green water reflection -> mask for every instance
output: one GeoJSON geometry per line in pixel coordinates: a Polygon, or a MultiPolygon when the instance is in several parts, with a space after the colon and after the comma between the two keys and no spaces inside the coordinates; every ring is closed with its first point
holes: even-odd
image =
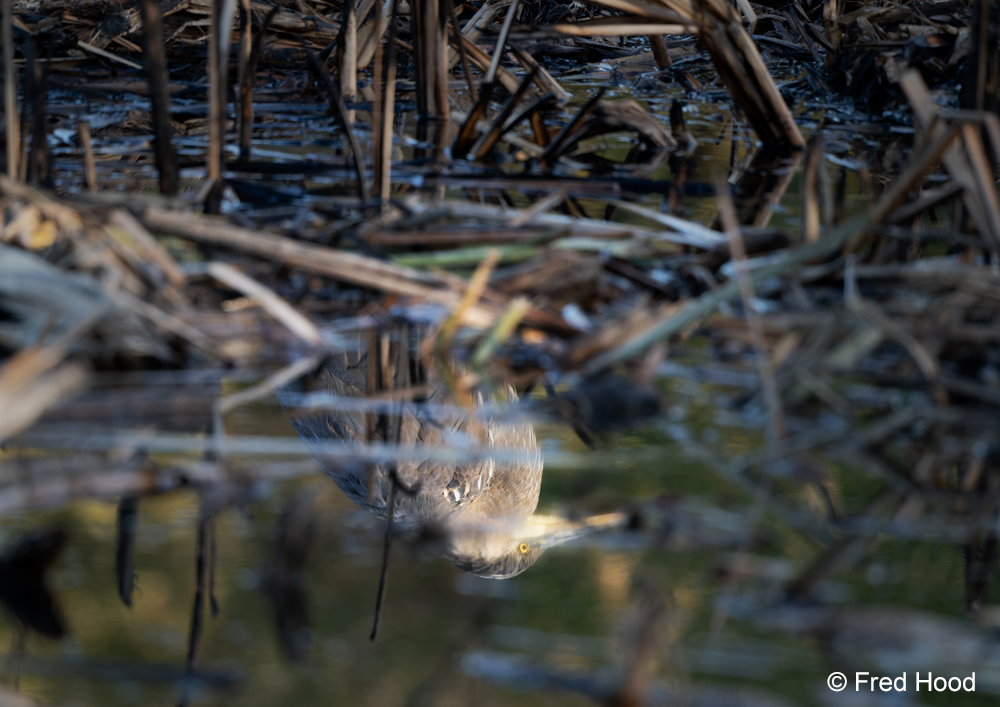
{"type": "MultiPolygon", "coordinates": [[[[577,695],[515,692],[464,676],[458,668],[461,653],[476,649],[515,651],[586,670],[615,660],[620,651],[615,641],[637,582],[648,577],[660,587],[670,612],[668,644],[656,661],[655,676],[670,685],[709,684],[752,687],[782,696],[794,704],[816,704],[828,672],[840,668],[813,639],[767,631],[739,617],[731,618],[718,641],[708,639],[714,599],[722,583],[715,570],[736,547],[628,542],[553,549],[525,574],[502,582],[474,579],[432,556],[397,548],[390,576],[386,614],[378,642],[368,642],[378,571],[380,523],[350,503],[330,480],[317,476],[274,485],[261,505],[219,513],[216,522],[218,556],[216,590],[222,613],[207,621],[200,659],[202,667],[235,669],[243,676],[242,686],[234,691],[201,693],[195,704],[492,705],[589,704],[577,695]],[[285,502],[301,488],[312,494],[318,521],[307,565],[312,646],[308,665],[293,665],[281,654],[269,605],[258,586],[285,502]]],[[[105,502],[79,502],[45,517],[5,518],[2,527],[5,541],[39,524],[62,523],[70,532],[70,543],[50,576],[67,621],[70,637],[58,642],[29,637],[27,653],[62,660],[81,658],[183,665],[194,589],[195,533],[198,503],[193,491],[142,499],[136,562],[139,583],[134,608],[125,608],[117,598],[114,578],[115,506],[105,502]]],[[[603,510],[666,495],[740,518],[751,499],[708,468],[692,461],[655,428],[606,440],[620,460],[603,469],[546,468],[540,507],[603,510]],[[628,452],[651,447],[660,450],[658,458],[637,463],[628,452]]],[[[878,538],[870,558],[823,587],[823,594],[839,602],[916,607],[960,619],[964,602],[962,553],[959,546],[878,538]]],[[[92,705],[169,704],[177,700],[177,687],[129,680],[95,680],[34,674],[26,664],[19,689],[44,703],[92,705]]],[[[815,542],[769,518],[762,528],[766,541],[754,554],[800,570],[816,555],[815,542]]],[[[708,409],[691,400],[687,419],[727,457],[747,451],[758,442],[754,434],[722,427],[713,437],[708,409]]],[[[831,495],[844,510],[859,508],[879,485],[869,477],[829,465],[831,495]]],[[[546,449],[586,450],[562,428],[540,429],[546,449]]],[[[987,694],[920,696],[923,704],[993,704],[987,694]]],[[[790,489],[784,499],[821,515],[822,504],[813,491],[790,489]]],[[[8,616],[0,626],[0,641],[15,646],[18,629],[8,616]]],[[[766,591],[752,580],[740,592],[766,591]]],[[[5,683],[14,680],[9,663],[5,683]]]]}

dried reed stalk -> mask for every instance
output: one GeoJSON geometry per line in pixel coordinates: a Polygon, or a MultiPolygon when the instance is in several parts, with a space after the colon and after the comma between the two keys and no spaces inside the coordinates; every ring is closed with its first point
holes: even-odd
{"type": "Polygon", "coordinates": [[[249,56],[244,67],[242,60],[242,46],[241,50],[241,65],[242,77],[240,83],[241,98],[240,147],[240,153],[239,157],[241,161],[250,161],[252,154],[252,137],[254,117],[253,100],[254,81],[264,41],[268,31],[280,8],[276,5],[271,8],[260,25],[259,30],[253,41],[249,56]]]}
{"type": "Polygon", "coordinates": [[[89,125],[84,121],[77,122],[77,133],[79,142],[84,152],[85,174],[87,189],[92,192],[96,192],[98,188],[96,164],[89,125]]]}
{"type": "Polygon", "coordinates": [[[240,153],[240,160],[249,160],[252,140],[253,112],[252,92],[253,80],[251,73],[251,60],[253,48],[251,0],[240,0],[240,10],[241,24],[239,42],[238,71],[238,82],[240,89],[239,143],[240,153]]]}
{"type": "Polygon", "coordinates": [[[780,148],[802,149],[805,143],[785,103],[750,36],[743,28],[731,5],[725,0],[664,0],[656,4],[639,0],[593,0],[598,4],[650,19],[696,25],[702,42],[712,59],[732,98],[740,105],[759,138],[767,145],[780,148]]]}
{"type": "MultiPolygon", "coordinates": [[[[460,42],[469,59],[482,71],[488,71],[491,65],[491,59],[486,53],[473,42],[463,35],[452,42],[457,46],[460,42]]],[[[500,65],[497,70],[496,78],[508,91],[512,92],[516,91],[521,81],[504,67],[500,65]]],[[[484,81],[482,85],[486,85],[489,83],[484,81]]]]}
{"type": "Polygon", "coordinates": [[[649,36],[654,56],[658,50],[657,44],[661,45],[665,51],[666,47],[663,35],[668,34],[682,34],[697,33],[697,29],[689,25],[654,22],[632,18],[603,18],[575,23],[561,23],[551,26],[555,31],[571,36],[588,37],[649,36]],[[654,44],[654,38],[660,40],[654,44]]]}
{"type": "MultiPolygon", "coordinates": [[[[357,32],[358,28],[357,5],[356,0],[350,0],[345,9],[340,42],[340,88],[341,98],[347,103],[352,103],[356,100],[358,59],[357,32]]],[[[346,110],[344,118],[349,123],[354,123],[355,117],[355,110],[346,110]]]]}
{"type": "Polygon", "coordinates": [[[516,92],[511,95],[495,119],[491,128],[476,143],[471,149],[470,154],[473,159],[480,160],[493,149],[509,126],[508,120],[519,102],[526,93],[539,74],[540,66],[530,71],[524,79],[516,92]]]}
{"type": "Polygon", "coordinates": [[[658,34],[649,34],[648,38],[657,68],[661,70],[668,68],[672,65],[672,61],[670,57],[666,43],[662,35],[658,34]]]}
{"type": "Polygon", "coordinates": [[[151,113],[154,137],[153,144],[161,194],[171,196],[179,192],[179,175],[175,152],[172,143],[172,128],[170,122],[170,105],[169,78],[166,51],[163,35],[162,15],[155,0],[140,0],[143,25],[144,56],[151,104],[151,113]]]}
{"type": "Polygon", "coordinates": [[[372,61],[383,39],[388,28],[390,19],[393,13],[394,0],[386,0],[380,9],[374,21],[366,23],[361,29],[359,33],[358,43],[359,47],[357,65],[358,69],[365,69],[372,61]]]}
{"type": "Polygon", "coordinates": [[[207,273],[219,283],[252,299],[299,338],[312,345],[320,345],[323,340],[319,329],[306,317],[273,291],[230,265],[222,262],[212,262],[207,265],[207,273]]]}
{"type": "Polygon", "coordinates": [[[13,32],[13,0],[3,0],[0,22],[0,41],[2,45],[4,69],[4,114],[6,126],[6,143],[7,175],[12,179],[17,179],[19,174],[20,140],[20,122],[17,101],[17,71],[14,61],[13,32]]]}
{"type": "Polygon", "coordinates": [[[493,54],[489,68],[483,83],[493,83],[497,73],[504,50],[509,32],[515,16],[519,7],[520,0],[513,0],[508,10],[495,45],[493,54]]]}
{"type": "MultiPolygon", "coordinates": [[[[461,32],[457,17],[453,0],[445,0],[448,9],[449,17],[454,34],[455,42],[449,37],[449,43],[453,43],[457,45],[459,55],[463,68],[464,75],[466,79],[470,96],[473,101],[477,101],[477,93],[474,82],[472,78],[468,57],[463,44],[458,38],[461,32]]],[[[449,69],[453,66],[449,61],[449,69]]]]}
{"type": "Polygon", "coordinates": [[[51,178],[50,148],[48,140],[49,124],[46,115],[47,111],[48,85],[50,63],[33,60],[30,65],[33,78],[30,101],[26,99],[24,104],[31,106],[31,140],[27,174],[29,182],[34,186],[52,187],[51,178]]]}
{"type": "Polygon", "coordinates": [[[385,51],[385,64],[382,76],[380,96],[382,96],[380,121],[376,124],[377,138],[377,156],[375,168],[377,172],[376,182],[381,208],[385,209],[388,205],[391,188],[392,143],[395,108],[395,93],[397,66],[396,30],[398,15],[398,0],[394,0],[390,25],[389,35],[385,51]]]}
{"type": "Polygon", "coordinates": [[[212,0],[210,12],[210,36],[208,44],[209,126],[209,141],[207,153],[207,172],[208,178],[213,184],[217,184],[221,178],[222,170],[223,148],[222,144],[223,136],[221,131],[223,111],[221,105],[221,93],[218,86],[220,76],[218,43],[220,35],[219,6],[227,0],[212,0]]]}
{"type": "Polygon", "coordinates": [[[418,115],[423,120],[445,120],[449,117],[448,94],[448,68],[444,52],[446,45],[446,30],[440,0],[413,0],[411,15],[413,27],[416,74],[418,115]]]}
{"type": "Polygon", "coordinates": [[[356,133],[353,129],[337,85],[331,78],[324,65],[315,54],[310,51],[308,55],[313,66],[326,88],[329,98],[330,110],[338,122],[346,137],[353,161],[358,181],[359,198],[363,204],[369,204],[370,194],[368,186],[365,159],[356,133]]]}
{"type": "MultiPolygon", "coordinates": [[[[219,219],[183,214],[153,207],[146,210],[141,216],[144,225],[151,230],[232,248],[319,274],[365,287],[408,296],[422,297],[430,301],[453,305],[459,296],[437,278],[426,273],[365,256],[299,242],[271,234],[259,233],[230,225],[219,219]]],[[[495,318],[495,312],[481,307],[477,307],[470,311],[470,324],[476,326],[489,325],[495,318]]]]}

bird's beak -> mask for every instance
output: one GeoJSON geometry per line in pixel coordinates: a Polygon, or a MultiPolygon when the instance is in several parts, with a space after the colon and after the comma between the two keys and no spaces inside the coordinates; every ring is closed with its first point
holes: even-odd
{"type": "Polygon", "coordinates": [[[540,548],[549,548],[589,534],[594,532],[623,527],[628,523],[630,515],[625,513],[618,512],[591,516],[579,521],[566,521],[563,525],[544,534],[536,543],[540,548]]]}

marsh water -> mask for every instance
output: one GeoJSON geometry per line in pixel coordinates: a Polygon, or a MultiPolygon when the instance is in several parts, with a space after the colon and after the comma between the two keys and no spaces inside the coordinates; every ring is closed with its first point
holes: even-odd
{"type": "MultiPolygon", "coordinates": [[[[825,683],[830,672],[888,674],[899,646],[832,641],[773,614],[773,598],[813,560],[818,539],[766,512],[759,527],[749,521],[756,498],[725,472],[730,461],[763,445],[762,420],[727,411],[726,399],[740,394],[740,371],[715,365],[694,342],[685,361],[663,367],[656,384],[667,401],[664,413],[633,430],[609,432],[590,451],[565,424],[545,423],[537,428],[546,462],[539,507],[547,511],[600,512],[646,504],[670,511],[670,530],[621,529],[552,549],[525,573],[504,581],[477,579],[418,549],[395,547],[380,636],[369,642],[385,525],[353,504],[318,469],[255,489],[255,502],[221,511],[214,517],[214,591],[219,613],[205,618],[193,704],[455,705],[590,704],[590,698],[567,690],[545,691],[524,667],[546,666],[560,675],[611,674],[621,662],[643,583],[659,586],[666,612],[665,637],[653,660],[651,679],[676,691],[714,687],[734,691],[705,704],[887,704],[882,694],[833,693],[825,683]],[[306,628],[294,637],[305,653],[294,663],[283,649],[265,580],[286,505],[304,497],[315,524],[305,564],[306,628]],[[750,550],[755,562],[720,598],[736,554],[750,550]],[[718,622],[720,602],[725,602],[725,621],[718,622]],[[693,372],[712,371],[706,383],[693,372]]],[[[68,532],[67,545],[47,576],[67,631],[61,641],[27,633],[7,614],[0,624],[4,683],[47,705],[145,705],[174,703],[180,698],[194,593],[199,500],[195,492],[183,489],[140,499],[135,552],[136,591],[131,609],[119,600],[115,583],[116,503],[80,500],[43,514],[0,517],[0,545],[7,546],[32,529],[59,525],[68,532]]],[[[825,606],[913,610],[956,621],[965,619],[965,559],[960,542],[876,532],[871,552],[817,587],[825,606]]],[[[707,183],[747,152],[740,138],[734,151],[726,106],[707,102],[688,105],[688,127],[699,141],[690,180],[707,183]]],[[[815,456],[833,504],[844,516],[863,507],[883,483],[865,469],[815,456]]],[[[896,694],[894,704],[995,704],[999,668],[981,668],[977,693],[896,694]]],[[[295,436],[277,405],[255,405],[229,416],[229,433],[295,436]]],[[[862,159],[873,140],[833,129],[828,135],[831,174],[862,159]]],[[[774,491],[783,506],[823,519],[829,507],[814,485],[774,491]]],[[[797,230],[799,206],[796,176],[770,225],[797,230]]],[[[327,146],[304,139],[290,145],[275,137],[267,155],[286,151],[322,157],[327,146]]],[[[684,198],[692,220],[709,224],[716,213],[712,195],[684,198]]],[[[593,144],[608,159],[622,158],[632,142],[611,136],[593,144]]],[[[847,196],[855,207],[866,203],[857,169],[846,170],[847,196]]],[[[602,81],[620,80],[611,67],[603,75],[584,77],[576,88],[581,100],[602,81]]],[[[670,96],[646,101],[662,117],[668,113],[670,96]]],[[[831,107],[802,105],[804,129],[811,114],[831,107]]]]}
{"type": "MultiPolygon", "coordinates": [[[[717,415],[709,401],[725,389],[677,379],[664,385],[672,403],[666,416],[637,432],[612,434],[593,452],[559,424],[538,427],[547,457],[539,508],[600,511],[654,501],[672,509],[676,527],[662,537],[626,529],[549,550],[531,569],[510,580],[476,579],[429,555],[397,547],[391,571],[381,635],[369,642],[384,525],[348,501],[332,481],[319,473],[261,488],[259,504],[220,512],[215,519],[217,615],[206,620],[199,662],[206,676],[194,696],[196,705],[363,704],[587,704],[588,698],[565,692],[538,692],[530,682],[499,686],[483,678],[484,664],[543,663],[588,675],[610,668],[622,659],[620,643],[643,581],[661,586],[667,612],[668,639],[655,660],[654,676],[671,687],[720,686],[756,691],[789,704],[840,704],[824,683],[829,672],[885,666],[874,644],[869,656],[847,655],[813,637],[762,625],[757,610],[811,558],[814,540],[780,523],[765,520],[754,556],[760,566],[741,584],[725,627],[714,636],[710,630],[721,568],[742,545],[750,497],[690,450],[709,449],[722,460],[746,453],[761,441],[751,424],[717,415]],[[273,553],[281,512],[291,498],[305,493],[316,522],[306,564],[308,627],[305,661],[292,663],[282,649],[262,577],[273,553]],[[680,429],[693,436],[691,444],[675,442],[680,429]]],[[[116,504],[81,500],[50,514],[3,518],[3,544],[38,526],[58,524],[68,531],[69,542],[50,574],[50,586],[63,615],[68,635],[60,641],[22,634],[13,619],[4,618],[0,639],[8,647],[4,681],[46,704],[87,705],[173,704],[178,698],[193,599],[198,498],[194,492],[180,491],[141,499],[135,558],[137,585],[132,609],[120,603],[115,585],[116,504]]],[[[831,605],[912,608],[959,620],[964,615],[963,554],[959,544],[883,537],[868,558],[822,586],[822,598],[831,605]]],[[[863,505],[880,483],[860,471],[829,463],[827,489],[844,513],[863,505]]],[[[229,420],[232,433],[294,434],[278,408],[258,405],[229,420]]],[[[992,704],[996,697],[983,693],[921,696],[921,704],[992,704]]],[[[783,500],[821,516],[825,511],[816,491],[803,491],[783,500]]]]}

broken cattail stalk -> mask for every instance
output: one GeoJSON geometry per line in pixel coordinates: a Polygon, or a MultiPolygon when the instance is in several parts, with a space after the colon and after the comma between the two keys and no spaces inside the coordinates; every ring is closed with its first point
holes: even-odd
{"type": "MultiPolygon", "coordinates": [[[[652,345],[673,335],[709,314],[721,303],[739,296],[738,283],[729,282],[690,302],[677,311],[668,311],[653,321],[641,331],[590,361],[584,369],[586,374],[595,374],[617,363],[637,357],[652,345]]],[[[870,231],[875,221],[869,216],[860,216],[847,221],[821,237],[819,241],[791,250],[771,264],[754,269],[748,275],[752,283],[757,284],[771,277],[790,271],[804,263],[827,256],[843,248],[849,241],[856,240],[870,231]]]]}
{"type": "Polygon", "coordinates": [[[559,134],[553,139],[538,162],[546,169],[550,168],[559,157],[565,145],[573,134],[594,111],[604,94],[606,87],[601,87],[595,96],[591,98],[565,126],[559,134]]]}
{"type": "MultiPolygon", "coordinates": [[[[705,0],[691,18],[701,29],[700,35],[730,94],[740,105],[757,134],[766,145],[797,149],[804,147],[805,143],[783,99],[751,38],[740,24],[731,7],[725,0],[705,0]]],[[[668,6],[682,5],[675,0],[668,0],[668,6]]]]}
{"type": "Polygon", "coordinates": [[[395,108],[395,95],[397,64],[397,50],[395,42],[398,13],[398,0],[394,0],[388,41],[386,45],[385,65],[382,84],[383,99],[381,120],[377,127],[378,133],[378,161],[376,166],[379,171],[377,185],[381,208],[384,209],[388,206],[391,188],[392,143],[395,108]]]}
{"type": "MultiPolygon", "coordinates": [[[[446,281],[423,272],[379,260],[374,258],[295,241],[270,234],[256,232],[230,225],[223,220],[180,213],[151,206],[139,218],[151,231],[175,235],[191,240],[209,243],[256,255],[273,262],[281,262],[318,274],[349,282],[361,286],[407,296],[419,297],[453,306],[458,298],[446,281]]],[[[477,306],[467,314],[466,324],[485,327],[495,320],[495,311],[477,306]]]]}
{"type": "Polygon", "coordinates": [[[77,134],[80,145],[84,152],[85,172],[86,185],[89,191],[94,192],[98,191],[96,164],[89,125],[84,121],[80,121],[77,125],[77,134]]]}
{"type": "MultiPolygon", "coordinates": [[[[510,4],[511,0],[500,0],[496,2],[485,2],[466,23],[464,29],[460,30],[456,27],[456,31],[460,31],[462,36],[473,44],[480,38],[483,28],[489,25],[502,8],[510,4]]],[[[449,60],[449,69],[454,68],[460,59],[461,49],[459,54],[452,54],[449,60]]],[[[464,48],[467,44],[452,42],[453,47],[459,44],[464,48]]],[[[486,63],[487,67],[489,63],[488,57],[486,63]]]]}
{"type": "Polygon", "coordinates": [[[209,554],[210,550],[211,518],[204,510],[200,508],[196,550],[196,584],[188,642],[188,647],[182,693],[179,702],[179,707],[186,707],[193,699],[193,686],[195,682],[189,678],[194,675],[200,652],[204,621],[205,594],[208,590],[208,565],[212,560],[209,554]]]}
{"type": "Polygon", "coordinates": [[[240,13],[241,23],[239,43],[238,72],[238,81],[240,89],[239,143],[241,160],[249,160],[251,147],[253,118],[252,89],[253,81],[250,72],[250,65],[253,48],[252,27],[252,13],[250,0],[240,0],[240,13]]]}
{"type": "Polygon", "coordinates": [[[448,119],[450,114],[447,54],[447,17],[440,0],[414,0],[411,12],[411,22],[414,41],[413,49],[415,70],[417,109],[417,141],[434,146],[431,151],[421,148],[416,154],[421,157],[429,156],[436,161],[444,160],[446,140],[449,126],[448,119]]]}
{"type": "Polygon", "coordinates": [[[111,52],[80,40],[76,43],[79,48],[108,60],[133,69],[142,70],[142,66],[130,60],[121,57],[111,52]]]}
{"type": "Polygon", "coordinates": [[[213,0],[210,10],[210,40],[208,44],[209,120],[209,143],[207,153],[207,174],[210,181],[217,184],[221,177],[222,145],[222,136],[220,132],[220,118],[222,111],[220,104],[218,85],[219,75],[219,53],[216,48],[219,35],[219,5],[226,0],[213,0]]]}
{"type": "Polygon", "coordinates": [[[467,23],[462,33],[466,38],[474,42],[478,40],[482,34],[482,30],[490,24],[501,9],[510,5],[513,0],[499,0],[495,2],[484,2],[481,6],[467,23]]]}
{"type": "MultiPolygon", "coordinates": [[[[470,60],[482,71],[487,71],[491,65],[490,57],[474,43],[462,35],[459,39],[470,60]]],[[[500,84],[510,92],[515,92],[520,84],[520,80],[504,67],[500,66],[497,71],[496,77],[500,84]]],[[[482,81],[482,86],[489,82],[482,81]]]]}
{"type": "MultiPolygon", "coordinates": [[[[554,30],[570,36],[589,37],[650,36],[651,44],[654,37],[659,39],[665,49],[665,43],[662,35],[669,34],[697,34],[697,29],[691,26],[682,24],[667,24],[632,18],[606,18],[575,23],[561,23],[551,26],[554,30]]],[[[654,54],[658,50],[653,46],[654,54]]]]}
{"type": "MultiPolygon", "coordinates": [[[[372,72],[373,105],[372,110],[371,124],[373,160],[373,170],[372,189],[381,197],[380,190],[382,175],[382,137],[381,132],[383,125],[385,73],[384,66],[384,53],[383,43],[379,41],[374,56],[374,64],[372,72]]],[[[380,204],[380,209],[385,207],[380,204]]]]}
{"type": "MultiPolygon", "coordinates": [[[[979,231],[990,239],[993,246],[1000,244],[1000,207],[991,178],[986,178],[989,169],[978,134],[966,133],[965,138],[965,151],[958,146],[951,147],[943,156],[943,161],[950,175],[963,189],[963,202],[979,231]]],[[[926,140],[930,142],[935,134],[941,129],[936,123],[937,106],[933,101],[920,73],[911,68],[903,73],[899,82],[914,111],[915,125],[927,133],[926,140]]]]}
{"type": "Polygon", "coordinates": [[[962,134],[972,174],[972,180],[983,211],[987,229],[984,235],[988,234],[994,249],[1000,246],[1000,203],[998,203],[994,176],[981,135],[980,128],[968,122],[964,122],[962,126],[962,134]]]}
{"type": "Polygon", "coordinates": [[[498,36],[489,68],[483,83],[491,83],[495,80],[509,32],[515,16],[519,7],[519,0],[513,0],[507,11],[500,33],[498,36]]]}
{"type": "Polygon", "coordinates": [[[155,0],[140,0],[140,7],[143,23],[144,54],[151,106],[151,113],[154,137],[153,143],[155,160],[159,176],[160,193],[170,196],[179,192],[179,176],[175,152],[172,143],[172,128],[170,122],[170,104],[169,79],[161,13],[155,0]]]}
{"type": "Polygon", "coordinates": [[[209,44],[209,102],[210,142],[208,152],[208,176],[212,185],[205,203],[210,211],[216,210],[216,203],[221,197],[222,178],[225,155],[225,144],[227,117],[226,91],[228,71],[228,61],[235,0],[213,0],[212,11],[212,33],[209,44]]]}
{"type": "MultiPolygon", "coordinates": [[[[215,38],[219,63],[219,81],[217,87],[221,101],[221,107],[225,112],[226,104],[226,91],[228,78],[229,60],[236,0],[222,0],[219,4],[219,14],[218,19],[219,35],[215,38]]],[[[225,126],[225,115],[222,116],[223,137],[225,126]]]]}
{"type": "Polygon", "coordinates": [[[736,0],[736,3],[747,20],[749,25],[748,30],[751,35],[755,33],[756,25],[758,17],[752,8],[749,0],[736,0]]]}
{"type": "Polygon", "coordinates": [[[666,43],[662,35],[652,34],[648,37],[656,65],[659,70],[663,70],[668,68],[672,65],[672,61],[670,57],[666,43]]]}
{"type": "Polygon", "coordinates": [[[337,85],[330,76],[323,64],[314,53],[309,51],[308,55],[327,91],[330,104],[330,110],[340,125],[346,136],[357,175],[359,196],[364,205],[370,201],[364,156],[356,133],[347,117],[347,111],[338,90],[337,85]]]}
{"type": "Polygon", "coordinates": [[[322,336],[318,328],[304,315],[289,304],[272,290],[227,263],[213,262],[208,264],[206,271],[211,277],[226,287],[241,293],[255,301],[266,311],[298,337],[309,344],[318,345],[322,344],[322,336]]]}
{"type": "Polygon", "coordinates": [[[49,124],[46,117],[47,109],[47,93],[50,62],[34,61],[33,65],[34,85],[31,102],[32,112],[31,148],[28,164],[28,175],[30,183],[34,186],[44,186],[48,188],[52,187],[51,180],[50,147],[48,142],[49,124]]]}
{"type": "Polygon", "coordinates": [[[766,145],[786,149],[802,149],[805,143],[785,103],[749,34],[743,28],[731,5],[725,0],[662,0],[662,5],[632,0],[594,0],[595,3],[651,19],[680,22],[697,26],[701,41],[711,57],[730,95],[741,107],[758,136],[766,145]]]}
{"type": "MultiPolygon", "coordinates": [[[[365,22],[368,20],[372,10],[376,3],[376,0],[355,0],[355,12],[357,24],[357,37],[356,44],[359,55],[372,32],[374,25],[372,21],[365,22]]],[[[343,19],[346,20],[346,14],[343,19]]]]}
{"type": "Polygon", "coordinates": [[[802,179],[802,234],[804,242],[816,242],[820,235],[820,213],[818,193],[818,187],[820,168],[822,157],[822,133],[818,133],[809,142],[802,179]]]}
{"type": "MultiPolygon", "coordinates": [[[[666,23],[693,24],[690,19],[693,12],[690,1],[685,4],[687,12],[673,8],[674,3],[666,0],[661,4],[648,2],[644,0],[594,0],[597,4],[606,6],[630,15],[657,20],[666,23]]],[[[618,21],[629,21],[624,18],[609,18],[618,21]]]]}
{"type": "Polygon", "coordinates": [[[119,229],[122,233],[118,238],[127,241],[131,250],[136,253],[138,261],[148,268],[153,268],[159,271],[170,284],[175,287],[182,287],[186,281],[186,275],[179,265],[166,248],[149,233],[137,219],[128,211],[124,209],[115,209],[108,220],[108,226],[119,229]]]}
{"type": "Polygon", "coordinates": [[[525,70],[537,74],[534,80],[540,89],[555,96],[560,103],[565,104],[572,98],[549,73],[537,61],[530,53],[511,42],[509,45],[512,52],[525,70]]]}
{"type": "Polygon", "coordinates": [[[364,69],[368,67],[376,53],[377,48],[381,43],[389,24],[393,10],[394,0],[386,0],[374,21],[363,26],[359,32],[358,42],[359,46],[357,68],[364,69]]]}
{"type": "Polygon", "coordinates": [[[436,117],[441,123],[440,135],[437,143],[443,148],[443,141],[446,137],[447,120],[450,116],[448,56],[447,25],[447,18],[440,5],[441,0],[434,0],[437,7],[437,20],[435,24],[434,63],[436,74],[436,90],[435,94],[436,108],[436,117]]]}
{"type": "Polygon", "coordinates": [[[134,495],[127,495],[122,497],[119,503],[117,514],[116,572],[119,596],[126,607],[131,607],[134,586],[136,578],[134,569],[136,536],[138,528],[139,497],[134,495]]]}
{"type": "MultiPolygon", "coordinates": [[[[356,100],[357,84],[358,53],[357,40],[357,4],[355,0],[350,0],[345,8],[342,35],[340,43],[341,47],[340,58],[340,91],[342,100],[346,103],[352,103],[356,100]]],[[[355,110],[347,110],[344,117],[347,122],[353,123],[355,119],[355,110]]]]}
{"type": "Polygon", "coordinates": [[[431,119],[442,119],[447,117],[447,65],[438,66],[439,46],[444,40],[439,0],[413,0],[411,19],[413,29],[417,92],[417,110],[419,118],[424,121],[431,119]],[[442,107],[440,97],[443,92],[446,98],[442,107]]]}
{"type": "Polygon", "coordinates": [[[516,92],[512,94],[495,119],[489,131],[482,136],[473,147],[470,152],[473,159],[477,160],[481,159],[492,150],[503,134],[507,125],[508,120],[516,107],[538,75],[540,67],[536,67],[524,79],[516,92]]]}
{"type": "Polygon", "coordinates": [[[270,27],[280,8],[275,4],[262,21],[254,38],[251,50],[241,82],[240,161],[250,161],[252,154],[252,136],[254,116],[253,105],[253,90],[256,73],[264,41],[270,27]]]}
{"type": "Polygon", "coordinates": [[[0,40],[2,46],[4,70],[3,74],[4,86],[4,114],[6,129],[6,145],[7,175],[12,179],[17,179],[19,174],[20,140],[20,122],[17,101],[17,69],[14,63],[13,30],[13,0],[2,0],[2,18],[0,18],[0,40]]]}
{"type": "Polygon", "coordinates": [[[19,134],[18,156],[16,161],[18,168],[16,179],[21,182],[26,182],[29,164],[28,157],[29,148],[28,144],[31,109],[35,88],[35,41],[29,40],[22,45],[22,49],[25,59],[25,69],[22,81],[22,89],[23,93],[20,108],[20,125],[22,129],[19,134]]]}
{"type": "MultiPolygon", "coordinates": [[[[474,82],[472,78],[468,57],[464,47],[464,43],[459,40],[461,29],[458,22],[453,0],[445,0],[449,12],[449,16],[454,34],[455,40],[449,39],[449,43],[457,45],[458,50],[471,99],[474,102],[478,100],[477,93],[474,82]]],[[[450,62],[449,69],[452,65],[450,62]]]]}
{"type": "Polygon", "coordinates": [[[484,117],[492,98],[495,84],[485,84],[479,97],[469,113],[465,121],[460,128],[452,149],[453,157],[462,158],[466,156],[477,140],[479,122],[484,117]]]}
{"type": "Polygon", "coordinates": [[[997,67],[998,55],[996,21],[991,23],[989,14],[997,12],[996,4],[987,0],[976,0],[972,10],[973,19],[971,30],[972,48],[961,83],[960,99],[962,107],[967,109],[996,111],[999,98],[997,89],[997,67]]]}
{"type": "Polygon", "coordinates": [[[832,50],[827,52],[827,66],[832,65],[835,61],[841,45],[842,33],[838,22],[839,18],[838,8],[839,4],[839,0],[824,0],[823,11],[824,31],[828,42],[832,50]]]}

